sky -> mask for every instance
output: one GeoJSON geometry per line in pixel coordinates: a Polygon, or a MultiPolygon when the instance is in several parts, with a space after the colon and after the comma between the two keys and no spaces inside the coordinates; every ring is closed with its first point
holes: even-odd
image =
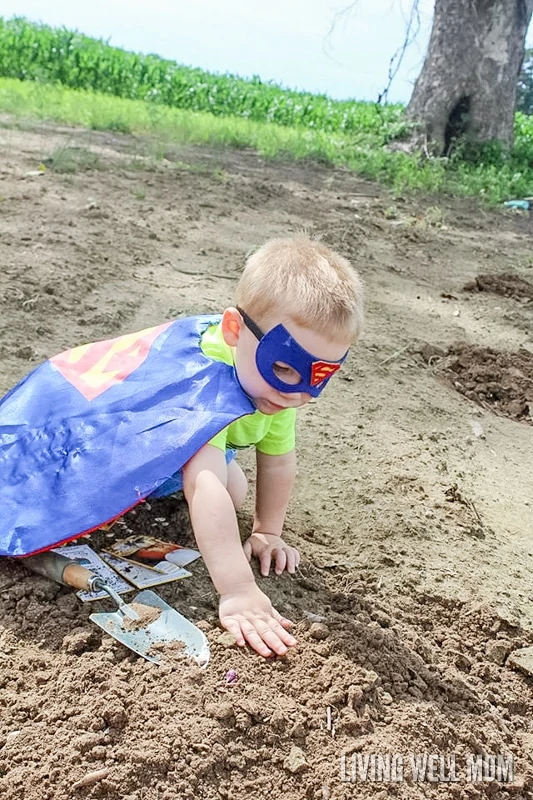
{"type": "MultiPolygon", "coordinates": [[[[246,77],[256,76],[291,88],[325,93],[339,99],[376,100],[387,86],[390,59],[403,44],[407,19],[412,5],[411,0],[358,0],[350,4],[350,0],[273,0],[257,4],[250,0],[92,0],[86,3],[77,3],[72,0],[0,0],[0,13],[5,19],[16,15],[55,26],[63,26],[109,41],[112,45],[139,52],[156,54],[183,64],[221,73],[228,72],[246,77]]],[[[422,65],[431,27],[433,0],[419,0],[420,29],[414,43],[408,48],[399,71],[388,93],[390,102],[407,102],[422,65]]],[[[529,32],[528,45],[533,47],[533,31],[529,32]]]]}

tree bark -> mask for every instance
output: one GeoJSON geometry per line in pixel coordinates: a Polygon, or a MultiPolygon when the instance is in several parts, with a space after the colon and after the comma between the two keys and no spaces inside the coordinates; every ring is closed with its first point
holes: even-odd
{"type": "Polygon", "coordinates": [[[408,118],[421,123],[432,149],[442,156],[447,154],[454,139],[464,134],[471,142],[482,143],[498,140],[507,148],[512,145],[517,81],[525,52],[525,38],[533,10],[533,0],[435,0],[433,26],[425,61],[407,109],[408,118]]]}

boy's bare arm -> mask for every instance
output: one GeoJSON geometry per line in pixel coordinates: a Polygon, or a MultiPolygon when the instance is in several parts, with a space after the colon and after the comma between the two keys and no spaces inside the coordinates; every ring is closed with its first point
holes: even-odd
{"type": "Polygon", "coordinates": [[[206,445],[183,467],[183,486],[197,543],[216,590],[220,595],[219,614],[222,625],[234,635],[239,645],[246,642],[265,658],[275,653],[282,656],[296,641],[285,628],[290,626],[290,621],[282,617],[272,606],[267,596],[257,587],[252,572],[242,548],[234,505],[226,488],[227,470],[224,453],[210,445],[206,445]]]}
{"type": "Polygon", "coordinates": [[[296,455],[294,449],[287,454],[277,456],[269,455],[256,451],[257,474],[256,481],[256,500],[253,532],[262,532],[281,536],[288,504],[291,496],[296,476],[296,455]]]}
{"type": "Polygon", "coordinates": [[[268,575],[273,561],[276,574],[280,574],[286,569],[289,573],[294,573],[300,561],[300,555],[296,549],[286,544],[282,538],[283,526],[296,475],[296,456],[294,450],[284,455],[276,456],[263,454],[257,451],[256,504],[252,535],[243,546],[248,559],[254,554],[259,560],[262,575],[268,575]]]}
{"type": "Polygon", "coordinates": [[[254,578],[249,565],[242,556],[242,549],[234,506],[226,488],[227,476],[227,468],[224,453],[214,446],[206,445],[183,467],[183,490],[189,506],[191,521],[195,536],[203,558],[217,592],[224,594],[236,585],[253,582],[254,578]]]}

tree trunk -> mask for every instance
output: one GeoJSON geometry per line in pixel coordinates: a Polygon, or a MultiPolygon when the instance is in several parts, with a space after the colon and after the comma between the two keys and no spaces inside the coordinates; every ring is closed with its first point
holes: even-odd
{"type": "Polygon", "coordinates": [[[441,155],[447,154],[454,139],[464,134],[472,142],[483,143],[498,139],[507,148],[512,145],[517,81],[525,51],[525,38],[533,10],[533,0],[435,0],[433,26],[425,61],[407,109],[408,118],[423,124],[429,144],[441,155]]]}

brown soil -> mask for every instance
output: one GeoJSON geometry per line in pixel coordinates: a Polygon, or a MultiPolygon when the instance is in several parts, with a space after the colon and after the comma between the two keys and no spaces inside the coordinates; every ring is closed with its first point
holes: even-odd
{"type": "Polygon", "coordinates": [[[466,345],[455,345],[449,349],[447,357],[438,367],[449,379],[454,387],[465,396],[496,413],[533,424],[533,352],[522,348],[515,352],[499,352],[493,349],[466,345]]]}
{"type": "Polygon", "coordinates": [[[525,303],[533,302],[533,284],[513,273],[503,273],[498,275],[490,274],[483,274],[476,276],[475,281],[465,285],[464,289],[467,291],[481,291],[512,298],[525,303]]]}
{"type": "Polygon", "coordinates": [[[151,624],[157,620],[161,615],[161,608],[157,608],[136,602],[127,603],[131,610],[135,611],[138,615],[138,619],[134,620],[129,617],[125,616],[122,621],[123,628],[127,630],[138,630],[151,624]]]}
{"type": "MultiPolygon", "coordinates": [[[[109,603],[81,604],[73,593],[6,561],[0,563],[0,794],[7,800],[66,800],[72,796],[116,800],[171,800],[268,797],[277,800],[361,798],[533,798],[533,679],[509,666],[509,654],[533,643],[533,574],[531,472],[533,429],[478,405],[479,391],[467,398],[437,376],[439,363],[458,340],[478,349],[452,353],[472,374],[487,368],[471,366],[479,354],[514,353],[533,350],[531,309],[511,297],[461,291],[476,275],[510,273],[531,280],[531,240],[527,221],[504,211],[486,211],[465,200],[395,198],[348,173],[311,164],[269,163],[251,153],[167,148],[161,161],[150,154],[163,148],[138,139],[43,126],[0,130],[3,153],[0,232],[3,260],[0,275],[0,391],[5,391],[41,360],[72,345],[147,327],[175,315],[220,310],[228,303],[247,251],[267,238],[307,229],[351,257],[367,283],[367,335],[323,398],[300,411],[299,474],[286,537],[304,553],[299,575],[257,580],[281,612],[294,620],[299,645],[284,659],[266,660],[233,646],[217,625],[215,595],[202,563],[192,564],[193,578],[158,587],[158,594],[206,631],[212,656],[205,671],[178,658],[159,667],[137,657],[87,620],[91,610],[109,608],[109,603]],[[404,758],[404,782],[350,780],[352,759],[395,754],[404,758]],[[414,782],[409,758],[434,753],[456,757],[456,782],[414,782]],[[514,755],[514,777],[470,783],[467,759],[478,754],[514,755]],[[101,168],[62,173],[57,155],[68,146],[98,156],[84,162],[101,168]],[[55,167],[39,172],[41,162],[55,167]]],[[[136,509],[121,525],[192,544],[183,501],[173,498],[136,509]]],[[[251,499],[241,518],[244,536],[250,525],[251,499]]],[[[253,477],[253,454],[243,453],[243,467],[253,477]]],[[[95,546],[114,535],[113,530],[93,536],[95,546]]]]}

